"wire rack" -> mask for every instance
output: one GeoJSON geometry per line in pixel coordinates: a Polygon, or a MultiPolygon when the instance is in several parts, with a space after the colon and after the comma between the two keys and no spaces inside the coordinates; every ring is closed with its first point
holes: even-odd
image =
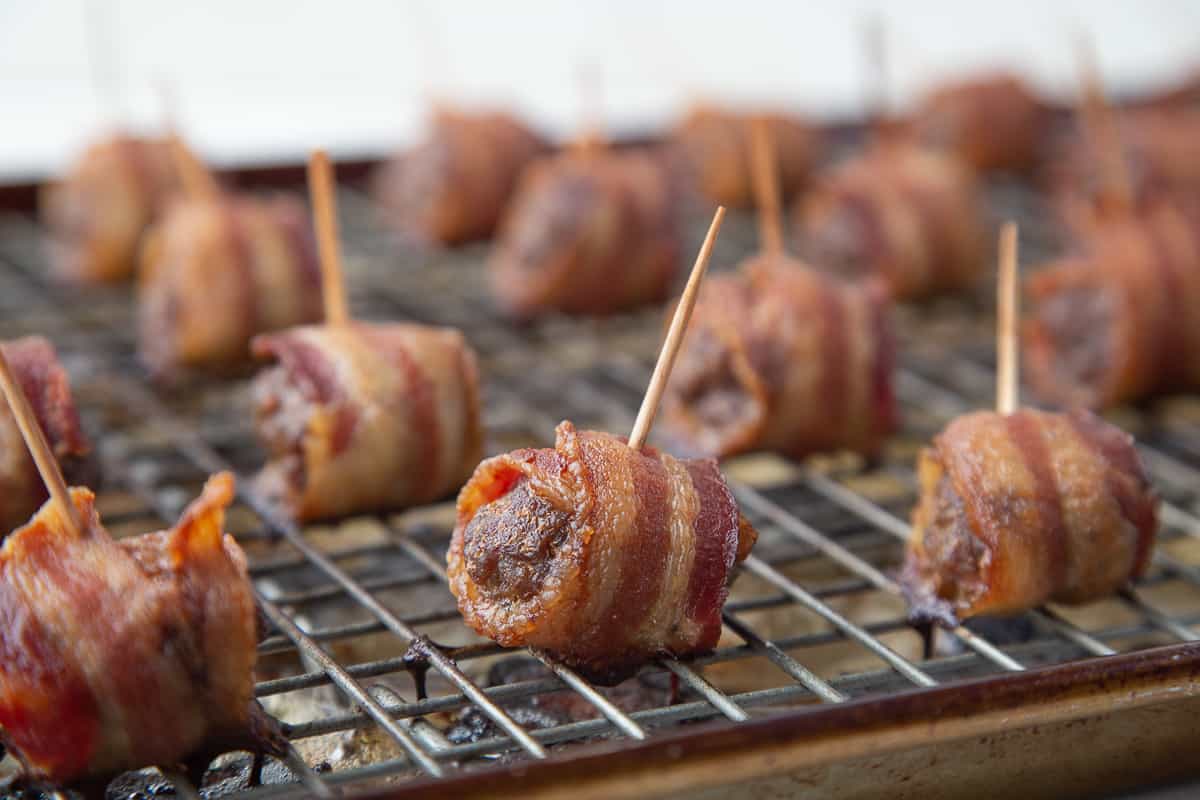
{"type": "MultiPolygon", "coordinates": [[[[275,516],[244,479],[228,524],[247,551],[268,634],[261,644],[259,697],[283,722],[293,749],[284,763],[267,765],[264,786],[250,787],[248,758],[220,759],[201,786],[206,795],[312,796],[419,785],[490,765],[540,761],[588,741],[623,747],[702,719],[732,726],[800,707],[819,715],[823,707],[1200,638],[1200,404],[1182,398],[1119,413],[1113,419],[1136,433],[1164,502],[1164,525],[1149,574],[1113,598],[1080,608],[1046,606],[1013,619],[974,621],[936,636],[910,626],[891,571],[900,563],[915,495],[914,458],[918,447],[955,415],[990,402],[992,390],[991,294],[984,285],[976,295],[898,311],[902,362],[897,378],[905,427],[875,464],[840,455],[799,464],[761,455],[726,464],[736,496],[762,535],[733,587],[719,649],[703,657],[654,663],[624,687],[601,689],[541,653],[512,653],[476,637],[461,623],[444,579],[444,555],[453,518],[451,501],[397,515],[367,517],[303,530],[275,516]]],[[[136,363],[132,301],[126,289],[77,290],[48,282],[35,219],[13,213],[0,218],[0,339],[36,331],[54,339],[71,373],[79,406],[98,449],[99,508],[107,525],[118,537],[155,529],[173,520],[210,472],[228,468],[247,478],[262,462],[250,426],[247,376],[190,380],[170,388],[149,386],[136,363]]],[[[453,325],[462,328],[482,358],[489,452],[551,442],[558,420],[613,431],[628,430],[651,370],[661,331],[661,308],[594,321],[556,317],[518,328],[497,317],[487,298],[482,246],[433,253],[395,246],[363,193],[343,185],[340,199],[352,306],[358,316],[453,325]]],[[[989,187],[993,215],[1022,219],[1022,262],[1033,263],[1058,246],[1032,196],[1014,183],[989,187]]],[[[735,214],[718,242],[713,265],[727,268],[755,247],[752,221],[735,214]]],[[[129,797],[155,781],[188,798],[201,791],[178,774],[145,773],[127,786],[129,797]]],[[[688,228],[692,246],[702,237],[703,210],[688,228]]]]}

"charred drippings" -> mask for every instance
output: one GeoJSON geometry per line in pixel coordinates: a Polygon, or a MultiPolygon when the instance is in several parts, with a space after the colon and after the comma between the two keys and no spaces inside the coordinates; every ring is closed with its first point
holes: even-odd
{"type": "Polygon", "coordinates": [[[402,657],[404,668],[412,677],[416,690],[416,694],[418,701],[427,699],[427,675],[431,665],[430,658],[433,650],[436,646],[428,637],[421,635],[412,640],[402,657]]]}

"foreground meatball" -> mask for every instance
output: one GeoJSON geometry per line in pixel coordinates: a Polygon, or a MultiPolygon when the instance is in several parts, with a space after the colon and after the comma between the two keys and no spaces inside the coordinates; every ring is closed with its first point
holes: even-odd
{"type": "Polygon", "coordinates": [[[457,522],[447,559],[449,582],[465,621],[478,632],[505,646],[540,647],[602,683],[620,681],[648,659],[664,655],[682,656],[712,650],[721,635],[721,612],[735,565],[745,558],[758,535],[742,516],[715,460],[679,460],[647,446],[637,453],[611,434],[576,430],[570,422],[561,423],[554,449],[523,449],[483,461],[459,496],[457,522]]]}

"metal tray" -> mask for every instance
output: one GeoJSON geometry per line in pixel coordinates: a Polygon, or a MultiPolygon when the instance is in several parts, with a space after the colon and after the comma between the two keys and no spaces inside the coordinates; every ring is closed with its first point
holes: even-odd
{"type": "MultiPolygon", "coordinates": [[[[229,525],[246,549],[270,635],[262,643],[258,695],[283,720],[294,750],[285,765],[268,764],[265,786],[248,789],[249,760],[235,754],[217,761],[202,786],[203,795],[460,797],[522,794],[527,797],[723,796],[721,786],[738,782],[737,795],[890,796],[1078,796],[1200,772],[1190,749],[1200,728],[1200,565],[1200,401],[1180,397],[1111,415],[1135,434],[1164,499],[1164,527],[1147,577],[1113,598],[1083,607],[1044,607],[1009,620],[981,620],[932,636],[910,626],[890,572],[899,564],[914,492],[915,451],[954,415],[992,401],[992,292],[983,284],[975,295],[899,309],[902,430],[875,464],[842,455],[793,464],[771,456],[748,456],[725,464],[740,502],[763,536],[733,587],[720,647],[708,657],[652,664],[623,688],[602,691],[540,653],[513,654],[477,638],[461,623],[444,580],[444,553],[453,518],[452,498],[427,508],[300,529],[273,516],[245,479],[229,525]],[[414,640],[434,642],[425,697],[406,653],[414,640]]],[[[172,519],[211,471],[228,468],[249,477],[262,461],[250,427],[247,375],[191,378],[171,388],[149,385],[134,358],[135,330],[130,289],[63,288],[48,280],[36,220],[28,211],[0,213],[0,338],[38,332],[55,340],[73,378],[78,402],[95,443],[101,514],[116,536],[152,530],[172,519]]],[[[436,253],[395,244],[357,184],[341,186],[340,199],[352,307],[361,318],[413,320],[461,327],[481,355],[489,453],[550,441],[558,420],[617,432],[629,429],[660,340],[662,308],[603,319],[552,318],[518,327],[496,315],[486,295],[485,244],[436,253]]],[[[988,187],[992,216],[1022,221],[1022,263],[1031,265],[1056,250],[1054,231],[1031,191],[1003,181],[988,187]]],[[[756,247],[752,219],[735,213],[718,242],[713,268],[729,268],[756,247]]],[[[117,795],[164,791],[195,797],[198,789],[179,776],[148,773],[122,779],[117,795]]],[[[689,247],[698,246],[709,209],[689,209],[689,247]]]]}

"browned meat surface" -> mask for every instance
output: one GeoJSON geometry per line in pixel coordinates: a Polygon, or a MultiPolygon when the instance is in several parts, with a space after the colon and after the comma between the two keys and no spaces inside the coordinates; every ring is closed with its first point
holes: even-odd
{"type": "Polygon", "coordinates": [[[1029,311],[1023,332],[1024,359],[1031,384],[1042,398],[1064,405],[1103,408],[1164,393],[1200,387],[1200,249],[1200,229],[1175,207],[1159,203],[1152,210],[1097,226],[1084,241],[1084,254],[1047,266],[1026,280],[1029,311]]]}

